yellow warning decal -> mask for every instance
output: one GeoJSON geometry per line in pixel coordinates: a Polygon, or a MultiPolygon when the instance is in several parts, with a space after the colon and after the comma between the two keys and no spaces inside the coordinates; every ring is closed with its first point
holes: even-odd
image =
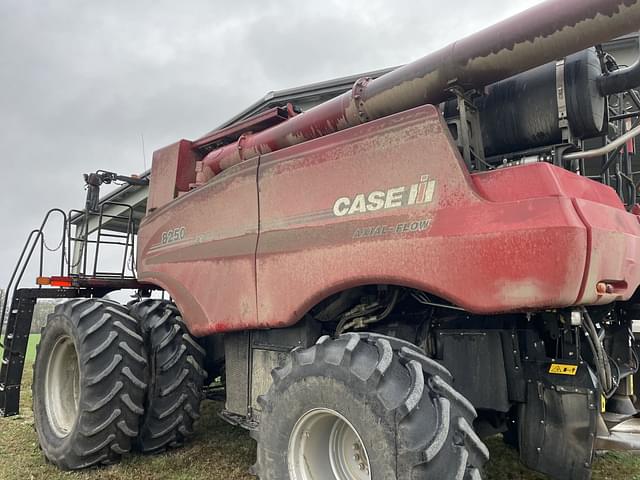
{"type": "Polygon", "coordinates": [[[549,373],[554,374],[565,375],[569,375],[573,376],[576,375],[578,366],[577,365],[563,364],[552,363],[549,369],[549,373]]]}
{"type": "Polygon", "coordinates": [[[601,395],[601,399],[600,403],[601,407],[601,413],[603,413],[603,415],[606,411],[606,397],[603,395],[601,395]]]}

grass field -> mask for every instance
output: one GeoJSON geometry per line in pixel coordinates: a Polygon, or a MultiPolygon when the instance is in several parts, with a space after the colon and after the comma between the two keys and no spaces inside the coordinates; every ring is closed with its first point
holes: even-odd
{"type": "MultiPolygon", "coordinates": [[[[153,456],[129,455],[118,465],[79,472],[63,472],[45,462],[39,450],[33,424],[30,387],[32,376],[32,362],[35,352],[36,336],[31,343],[23,384],[23,392],[21,400],[21,415],[0,420],[0,480],[30,480],[35,479],[58,480],[122,480],[126,479],[145,480],[248,480],[253,478],[246,471],[255,460],[255,443],[244,430],[229,426],[216,415],[223,404],[207,401],[203,403],[203,414],[198,426],[195,438],[187,447],[166,454],[153,456]]],[[[492,458],[487,467],[487,480],[543,480],[547,477],[530,472],[518,464],[517,453],[505,446],[498,436],[488,440],[492,458]]],[[[610,453],[599,457],[594,464],[593,480],[640,480],[640,456],[610,453]]]]}

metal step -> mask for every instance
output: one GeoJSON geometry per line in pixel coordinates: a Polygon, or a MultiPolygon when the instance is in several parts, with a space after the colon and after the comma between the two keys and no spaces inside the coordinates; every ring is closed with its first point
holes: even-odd
{"type": "Polygon", "coordinates": [[[19,414],[19,405],[20,387],[34,308],[37,298],[30,295],[24,290],[17,290],[12,300],[8,318],[4,341],[4,348],[2,362],[0,366],[0,417],[19,414]]]}

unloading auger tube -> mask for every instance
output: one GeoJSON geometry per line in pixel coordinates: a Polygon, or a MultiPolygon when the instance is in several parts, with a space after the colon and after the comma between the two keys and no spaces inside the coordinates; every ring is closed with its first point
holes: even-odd
{"type": "Polygon", "coordinates": [[[437,104],[450,96],[450,87],[457,86],[467,89],[478,89],[616,37],[637,31],[640,25],[640,0],[549,0],[373,80],[366,78],[359,79],[350,91],[271,128],[255,134],[244,134],[238,141],[211,152],[204,158],[204,164],[215,174],[242,161],[402,111],[426,104],[437,104]]]}

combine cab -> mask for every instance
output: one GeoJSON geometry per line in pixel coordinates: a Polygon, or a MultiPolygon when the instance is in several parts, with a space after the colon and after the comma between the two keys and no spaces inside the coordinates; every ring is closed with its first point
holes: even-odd
{"type": "MultiPolygon", "coordinates": [[[[250,430],[259,447],[253,471],[260,479],[480,479],[489,454],[481,438],[499,433],[518,450],[522,463],[555,479],[588,480],[595,450],[640,450],[639,403],[633,380],[639,366],[634,333],[640,330],[640,212],[635,138],[640,134],[640,63],[620,68],[600,43],[639,29],[640,3],[636,0],[552,0],[376,79],[360,78],[350,91],[303,113],[287,104],[193,141],[182,140],[154,153],[146,216],[117,237],[65,227],[65,247],[59,276],[38,278],[42,288],[12,290],[0,384],[0,407],[5,415],[15,414],[33,303],[40,297],[73,297],[57,307],[43,331],[34,373],[34,411],[40,444],[47,459],[68,470],[109,463],[131,449],[154,453],[181,445],[191,434],[205,386],[214,383],[224,395],[223,419],[250,430]],[[98,269],[101,247],[108,240],[132,255],[136,230],[136,261],[124,261],[120,272],[108,274],[98,269]],[[135,288],[138,296],[126,306],[102,298],[106,292],[135,288]],[[87,260],[88,242],[95,242],[93,269],[87,260]],[[156,300],[153,290],[165,292],[172,300],[156,300]]],[[[102,216],[97,187],[118,180],[139,185],[147,180],[100,172],[86,177],[89,190],[84,225],[102,216]]],[[[42,230],[35,231],[18,264],[23,266],[42,239],[42,230]]],[[[13,282],[18,285],[25,268],[19,266],[13,282]]],[[[120,226],[133,223],[120,213],[120,226]]]]}

